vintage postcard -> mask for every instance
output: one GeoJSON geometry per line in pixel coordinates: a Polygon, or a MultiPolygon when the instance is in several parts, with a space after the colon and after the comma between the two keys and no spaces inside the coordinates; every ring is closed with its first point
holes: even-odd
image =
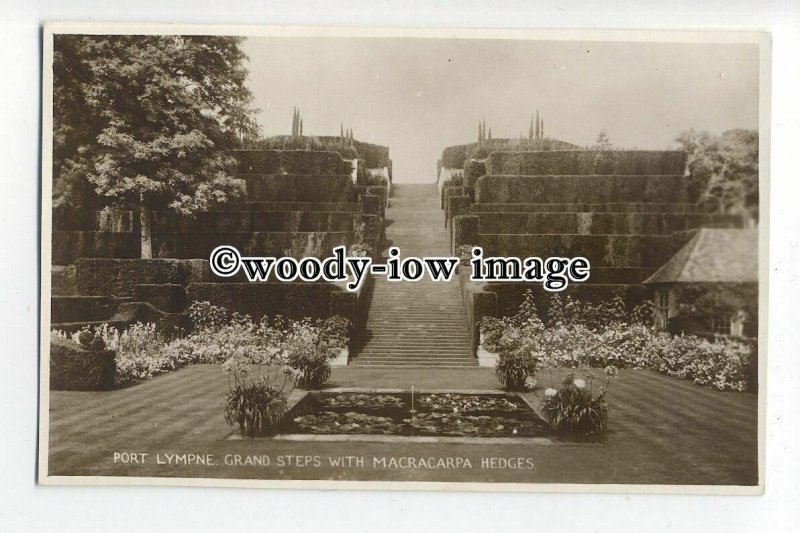
{"type": "Polygon", "coordinates": [[[51,23],[44,30],[41,356],[39,482],[47,484],[136,484],[324,488],[757,494],[763,493],[770,63],[769,34],[734,32],[353,29],[86,23],[51,23]]]}

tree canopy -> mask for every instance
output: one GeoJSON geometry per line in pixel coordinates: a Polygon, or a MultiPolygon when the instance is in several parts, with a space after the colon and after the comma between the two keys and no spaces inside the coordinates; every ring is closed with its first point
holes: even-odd
{"type": "Polygon", "coordinates": [[[79,203],[85,201],[87,189],[113,205],[136,206],[148,209],[169,208],[184,213],[205,209],[212,203],[226,200],[241,191],[241,184],[231,176],[235,161],[225,152],[257,134],[251,95],[245,84],[247,72],[239,38],[207,36],[123,36],[57,35],[54,44],[54,202],[79,203]]]}
{"type": "Polygon", "coordinates": [[[719,211],[725,213],[746,214],[757,222],[759,197],[758,193],[759,177],[758,167],[759,155],[759,137],[756,130],[736,129],[726,131],[719,135],[713,135],[705,131],[698,132],[691,130],[682,133],[676,140],[688,154],[688,163],[694,186],[700,189],[702,199],[715,201],[719,211]]]}

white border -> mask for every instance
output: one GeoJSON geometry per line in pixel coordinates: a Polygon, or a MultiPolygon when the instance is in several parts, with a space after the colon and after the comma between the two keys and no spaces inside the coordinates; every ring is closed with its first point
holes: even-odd
{"type": "Polygon", "coordinates": [[[760,46],[760,184],[761,188],[760,265],[759,375],[761,380],[759,394],[759,485],[751,487],[727,486],[565,484],[438,482],[312,481],[250,480],[207,478],[169,478],[94,476],[48,476],[48,459],[49,421],[47,416],[39,416],[39,482],[43,484],[86,485],[146,485],[338,489],[495,491],[636,493],[753,495],[763,493],[764,484],[767,345],[768,243],[769,227],[768,214],[770,125],[771,63],[771,41],[768,34],[756,32],[694,31],[565,30],[373,28],[354,28],[291,26],[273,27],[136,23],[106,23],[58,22],[45,24],[43,58],[42,139],[41,307],[40,342],[40,414],[49,414],[49,342],[51,281],[50,277],[52,220],[50,204],[52,181],[52,37],[54,33],[119,34],[193,34],[259,36],[308,36],[376,38],[389,37],[455,39],[517,39],[713,43],[752,43],[760,46]]]}

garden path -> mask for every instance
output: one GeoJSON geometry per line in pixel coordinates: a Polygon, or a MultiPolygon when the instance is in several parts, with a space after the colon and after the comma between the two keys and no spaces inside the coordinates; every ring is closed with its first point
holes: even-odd
{"type": "MultiPolygon", "coordinates": [[[[356,366],[417,366],[450,367],[475,366],[477,362],[472,352],[466,317],[457,276],[451,282],[433,282],[426,278],[416,282],[389,282],[382,276],[377,276],[371,292],[371,302],[365,329],[360,342],[360,354],[350,363],[356,366]]],[[[393,184],[389,207],[386,212],[386,227],[387,249],[383,251],[383,259],[388,258],[388,246],[397,246],[400,250],[400,257],[450,256],[448,231],[443,227],[437,187],[432,184],[393,184]]]]}

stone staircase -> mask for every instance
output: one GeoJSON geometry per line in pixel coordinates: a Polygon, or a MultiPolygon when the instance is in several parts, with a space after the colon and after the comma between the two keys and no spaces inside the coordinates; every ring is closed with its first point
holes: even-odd
{"type": "MultiPolygon", "coordinates": [[[[415,282],[389,282],[382,276],[376,276],[369,312],[364,331],[360,340],[361,351],[351,364],[355,366],[384,367],[462,367],[477,366],[477,360],[472,353],[465,312],[457,278],[449,282],[435,282],[425,279],[415,282]]],[[[391,207],[386,212],[387,225],[386,234],[389,244],[400,248],[401,257],[449,256],[448,234],[441,224],[436,185],[397,184],[392,187],[391,207]]]]}

